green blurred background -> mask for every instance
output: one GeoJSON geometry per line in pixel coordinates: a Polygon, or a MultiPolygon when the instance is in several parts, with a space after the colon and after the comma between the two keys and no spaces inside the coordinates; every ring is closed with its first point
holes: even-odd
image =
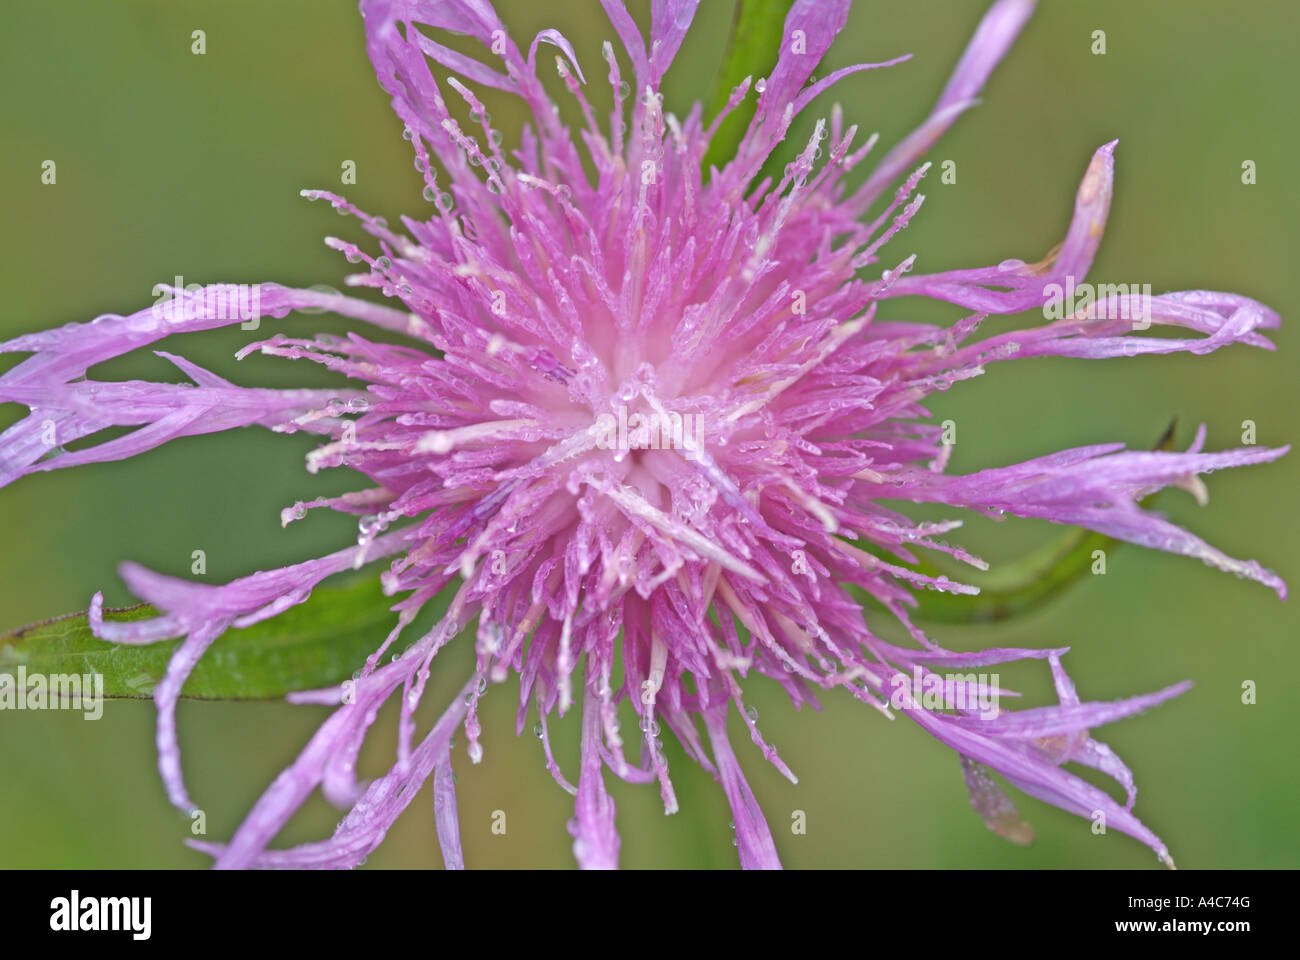
{"type": "MultiPolygon", "coordinates": [[[[355,225],[297,197],[300,187],[334,188],[377,215],[426,212],[407,145],[365,58],[361,22],[351,1],[13,0],[0,7],[2,337],[147,306],[159,281],[341,283],[348,265],[319,242],[327,233],[362,239],[355,225]],[[357,185],[339,186],[342,161],[356,161],[357,185]],[[57,161],[57,185],[40,184],[44,160],[57,161]],[[190,53],[194,29],[206,31],[207,54],[190,53]]],[[[1293,120],[1300,8],[1273,0],[1067,3],[1045,2],[975,108],[929,156],[957,162],[957,184],[928,179],[925,211],[886,251],[891,263],[917,251],[924,272],[1041,257],[1063,236],[1077,183],[1095,147],[1118,136],[1116,201],[1091,280],[1151,283],[1155,291],[1201,288],[1243,292],[1300,317],[1293,278],[1300,200],[1294,169],[1300,138],[1293,120]],[[1239,181],[1245,159],[1257,162],[1258,184],[1239,181]],[[1092,31],[1106,31],[1107,54],[1091,54],[1092,31]]],[[[1086,699],[1114,699],[1191,678],[1189,694],[1100,734],[1134,767],[1141,791],[1136,812],[1167,842],[1181,867],[1296,867],[1297,729],[1295,603],[1186,559],[1128,547],[1112,555],[1108,576],[1090,578],[1054,605],[1002,626],[936,628],[931,634],[948,647],[1072,645],[1066,663],[1086,699]],[[1244,680],[1258,684],[1258,704],[1240,703],[1244,680]]],[[[131,602],[114,573],[122,558],[187,575],[193,549],[205,550],[211,582],[330,551],[355,535],[351,520],[321,515],[281,531],[277,510],[295,499],[353,488],[346,476],[304,473],[309,440],[251,430],[179,441],[137,460],[32,476],[0,492],[0,630],[83,607],[97,588],[115,605],[131,602]]],[[[1137,842],[1016,795],[1039,840],[1023,850],[989,833],[969,808],[956,756],[904,719],[893,723],[843,696],[825,696],[823,713],[795,713],[769,683],[748,685],[764,730],[802,779],[790,786],[739,736],[736,746],[789,867],[1155,867],[1155,858],[1137,842]],[[792,810],[806,811],[807,835],[790,834],[792,810]]],[[[1102,440],[1149,446],[1176,413],[1181,446],[1204,420],[1211,450],[1238,444],[1242,420],[1253,419],[1266,446],[1294,440],[1299,346],[1292,325],[1276,336],[1277,354],[1237,346],[1212,355],[1006,363],[936,399],[934,415],[960,424],[952,469],[965,472],[1102,440]]],[[[204,866],[208,859],[182,846],[190,821],[167,806],[155,769],[152,704],[112,701],[97,723],[63,712],[0,714],[0,866],[204,866]]],[[[926,115],[985,7],[980,2],[859,2],[824,68],[914,52],[909,64],[851,77],[817,103],[801,130],[838,98],[850,119],[892,143],[926,115]]],[[[457,758],[466,862],[474,866],[569,867],[571,800],[546,775],[536,739],[513,737],[514,682],[484,699],[484,763],[457,758]],[[507,812],[506,836],[491,834],[492,810],[507,812]]],[[[223,839],[326,713],[278,703],[183,703],[179,714],[189,787],[208,814],[208,838],[223,839]]],[[[1257,558],[1293,581],[1300,577],[1295,496],[1300,460],[1294,454],[1275,465],[1213,475],[1208,509],[1177,490],[1162,495],[1161,508],[1234,556],[1257,558]]],[[[734,866],[722,791],[674,750],[669,756],[684,812],[665,818],[655,788],[614,785],[626,866],[734,866]]],[[[603,77],[598,43],[614,35],[594,1],[497,0],[517,39],[554,25],[571,37],[591,79],[603,77]]],[[[319,371],[256,356],[236,365],[231,354],[254,335],[233,327],[162,344],[249,385],[326,384],[319,371]]],[[[705,0],[666,89],[670,109],[707,94],[724,45],[732,0],[705,0]]],[[[440,866],[427,787],[368,865],[440,866]]],[[[1044,523],[970,521],[962,540],[991,561],[1010,560],[1057,532],[1044,523]]],[[[314,798],[280,842],[326,836],[339,814],[314,798]]],[[[470,669],[466,643],[443,653],[432,698],[445,701],[470,669]]],[[[171,366],[150,355],[106,364],[102,376],[178,379],[171,366]]],[[[575,777],[577,726],[574,714],[553,727],[560,763],[575,777]]],[[[393,718],[380,718],[365,765],[377,773],[391,754],[393,718]]],[[[1046,698],[1045,669],[1007,670],[1003,681],[1046,698]]],[[[296,332],[343,329],[333,317],[266,322],[296,332]]],[[[513,135],[521,119],[504,98],[489,97],[495,124],[513,135]]],[[[890,316],[932,319],[959,315],[895,301],[890,316]]]]}

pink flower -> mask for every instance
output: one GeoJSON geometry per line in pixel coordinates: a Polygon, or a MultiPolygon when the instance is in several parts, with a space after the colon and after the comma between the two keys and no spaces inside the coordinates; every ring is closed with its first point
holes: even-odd
{"type": "Polygon", "coordinates": [[[757,111],[735,156],[717,171],[701,165],[720,118],[667,113],[659,90],[699,0],[653,0],[649,46],[620,0],[601,0],[633,68],[626,81],[610,44],[604,49],[615,111],[600,118],[583,95],[589,78],[563,35],[545,30],[520,49],[486,0],[364,0],[368,52],[412,143],[435,212],[395,230],[326,191],[305,191],[359,217],[381,253],[326,241],[365,269],[348,283],[378,289],[396,305],[263,284],[233,312],[221,288],[180,292],[167,316],[152,309],[16,338],[0,349],[34,354],[0,378],[0,397],[33,411],[0,438],[0,484],[32,472],[136,455],[177,437],[254,424],[322,435],[307,468],[347,467],[368,479],[366,489],[286,508],[285,524],[320,506],[360,516],[358,543],[328,556],[213,588],[123,566],[129,588],[165,613],[143,622],[105,622],[98,594],[89,611],[98,636],[127,645],[185,636],[157,693],[159,765],[172,803],[188,811],[173,712],[187,674],[217,637],[300,604],[325,577],[379,559],[400,619],[353,683],[293,698],[340,705],[225,845],[200,844],[223,867],[339,867],[359,864],[432,774],[437,829],[448,866],[461,866],[450,743],[463,724],[470,761],[481,759],[478,698],[518,673],[520,733],[535,702],[549,769],[575,799],[574,854],[582,867],[615,867],[620,845],[605,774],[658,786],[667,813],[678,809],[660,738],[666,727],[720,783],[733,810],[741,865],[778,867],[776,847],[725,731],[729,711],[738,710],[759,753],[794,780],[745,707],[742,681],[757,672],[784,687],[797,707],[836,687],[889,715],[900,711],[959,753],[974,805],[992,829],[1018,840],[1027,832],[988,767],[1025,792],[1139,838],[1168,862],[1166,846],[1131,813],[1136,792],[1130,770],[1089,730],[1177,695],[1185,684],[1115,703],[1081,703],[1054,649],[948,653],[908,619],[918,588],[973,594],[975,587],[909,570],[917,549],[941,551],[982,569],[983,562],[938,538],[961,523],[917,524],[884,503],[899,499],[1051,520],[1189,556],[1285,592],[1283,581],[1253,561],[1236,560],[1136,504],[1168,484],[1202,492],[1201,473],[1276,459],[1284,448],[1202,453],[1203,428],[1188,453],[1124,452],[1119,443],[1081,448],[961,477],[944,473],[949,448],[924,406],[926,398],[1009,358],[1211,351],[1233,342],[1265,347],[1278,315],[1244,296],[1197,291],[1152,296],[1113,291],[1034,329],[972,340],[983,316],[1040,308],[1087,276],[1110,208],[1114,142],[1100,146],[1087,167],[1064,241],[1043,261],[916,275],[913,256],[881,261],[884,246],[919,213],[923,154],[968,107],[1033,10],[1028,0],[994,2],[930,116],[851,191],[843,178],[873,152],[835,108],[777,180],[759,178],[794,117],[846,73],[898,63],[851,66],[809,84],[810,74],[846,21],[849,0],[796,0],[774,72],[735,89],[727,110],[756,97],[757,111]],[[261,316],[324,308],[370,325],[372,336],[304,339],[278,334],[244,350],[316,362],[357,382],[353,391],[244,389],[167,354],[194,385],[87,381],[89,367],[172,334],[261,316]],[[1009,712],[977,698],[974,669],[1029,657],[1048,660],[1060,705],[1009,712]],[[414,716],[437,652],[473,626],[478,669],[433,728],[417,740],[414,716]],[[353,764],[380,705],[400,695],[400,746],[389,774],[361,785],[353,764]],[[331,839],[284,850],[267,846],[316,787],[348,812],[331,839]],[[513,92],[535,116],[511,156],[471,86],[513,92]],[[559,72],[586,119],[576,136],[564,127],[535,70],[542,43],[556,48],[559,72]],[[581,708],[581,767],[572,786],[551,757],[547,717],[581,708]],[[975,311],[947,328],[907,322],[893,299],[923,296],[975,311]],[[915,648],[884,642],[846,587],[863,589],[910,629],[915,648]],[[445,620],[413,642],[402,631],[447,586],[456,589],[445,620]],[[123,424],[140,429],[98,445],[49,457],[48,421],[63,443],[123,424]],[[1067,770],[1070,761],[1108,773],[1128,793],[1124,805],[1067,770]],[[483,59],[469,58],[434,39],[440,29],[481,41],[483,59]],[[1134,336],[1135,319],[1189,331],[1182,338],[1134,336]],[[473,123],[455,121],[444,96],[465,101],[473,123]],[[619,726],[621,706],[641,727],[630,735],[619,726]],[[387,341],[395,332],[422,341],[423,349],[387,341]]]}

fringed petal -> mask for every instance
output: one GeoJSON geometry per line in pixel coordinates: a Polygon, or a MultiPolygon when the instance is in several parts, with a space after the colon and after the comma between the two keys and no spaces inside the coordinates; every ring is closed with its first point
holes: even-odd
{"type": "Polygon", "coordinates": [[[437,835],[445,867],[449,870],[465,870],[458,821],[458,809],[455,788],[455,775],[451,765],[451,758],[448,750],[438,761],[434,769],[433,780],[433,802],[437,835]]]}
{"type": "Polygon", "coordinates": [[[977,102],[975,98],[996,66],[1006,54],[1033,12],[1035,0],[997,0],[984,16],[928,119],[914,132],[887,154],[850,202],[850,208],[860,215],[900,176],[909,169],[939,140],[960,114],[977,102]]]}
{"type": "Polygon", "coordinates": [[[772,836],[762,812],[745,778],[728,740],[726,729],[726,707],[720,710],[706,711],[703,716],[708,731],[719,778],[732,810],[735,826],[735,834],[741,866],[745,869],[780,869],[781,865],[772,836]]]}
{"type": "Polygon", "coordinates": [[[620,842],[615,822],[615,804],[605,788],[600,744],[602,733],[601,702],[591,688],[595,685],[589,680],[583,699],[582,724],[582,764],[578,784],[574,819],[570,826],[574,841],[573,848],[575,858],[582,869],[617,869],[620,842]]]}
{"type": "MultiPolygon", "coordinates": [[[[472,680],[448,707],[428,735],[413,752],[409,766],[404,772],[396,765],[386,774],[373,782],[341,822],[330,840],[305,844],[285,850],[264,849],[319,782],[321,762],[328,754],[331,744],[346,728],[362,701],[344,707],[327,721],[293,766],[284,771],[253,808],[228,845],[197,843],[192,845],[213,855],[218,869],[247,868],[300,869],[308,868],[347,869],[359,866],[378,845],[446,753],[455,729],[465,711],[465,697],[477,682],[472,680]]],[[[365,709],[372,709],[392,688],[390,678],[367,686],[365,709]]]]}
{"type": "MultiPolygon", "coordinates": [[[[1286,586],[1283,580],[1254,560],[1236,560],[1156,514],[1139,508],[1135,501],[1169,485],[1187,486],[1201,498],[1206,497],[1198,476],[1220,469],[1271,462],[1286,453],[1290,448],[1245,448],[1214,453],[1130,452],[1110,447],[1077,449],[1007,467],[989,469],[963,476],[919,475],[908,496],[917,502],[938,502],[1043,519],[1090,529],[1128,542],[1200,559],[1206,564],[1264,584],[1285,598],[1286,586]]],[[[1193,448],[1198,451],[1204,439],[1203,425],[1193,448]]]]}

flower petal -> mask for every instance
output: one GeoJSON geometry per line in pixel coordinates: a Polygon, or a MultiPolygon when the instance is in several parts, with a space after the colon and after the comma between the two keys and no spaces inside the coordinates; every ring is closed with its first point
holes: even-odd
{"type": "Polygon", "coordinates": [[[433,773],[433,800],[436,829],[445,867],[449,870],[461,870],[465,868],[460,838],[454,778],[449,751],[438,760],[433,773]]]}
{"type": "Polygon", "coordinates": [[[577,791],[574,822],[569,827],[574,839],[573,849],[575,858],[582,869],[617,869],[620,842],[615,823],[615,804],[605,788],[600,744],[602,723],[600,699],[593,692],[590,680],[583,698],[582,725],[582,762],[577,791]]]}
{"type": "Polygon", "coordinates": [[[860,214],[896,179],[913,166],[947,130],[959,115],[975,103],[975,98],[993,70],[1006,54],[1034,10],[1035,0],[997,0],[985,14],[928,119],[914,132],[897,145],[880,163],[849,205],[860,214]]]}
{"type": "Polygon", "coordinates": [[[736,840],[741,866],[745,869],[780,869],[781,865],[773,839],[763,814],[745,778],[728,740],[726,730],[726,708],[704,711],[703,716],[709,734],[719,778],[732,810],[734,819],[736,840]]]}

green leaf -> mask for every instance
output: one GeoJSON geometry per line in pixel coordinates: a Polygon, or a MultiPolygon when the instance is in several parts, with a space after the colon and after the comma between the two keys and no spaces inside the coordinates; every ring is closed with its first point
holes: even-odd
{"type": "Polygon", "coordinates": [[[999,565],[996,571],[972,575],[956,569],[956,565],[940,564],[927,560],[917,564],[908,564],[909,568],[933,577],[943,576],[979,587],[981,592],[974,596],[953,594],[930,590],[917,592],[918,605],[911,614],[915,619],[942,623],[974,623],[998,621],[1023,614],[1055,598],[1083,577],[1092,567],[1094,550],[1103,550],[1108,554],[1123,541],[1087,530],[1072,529],[1066,535],[1011,563],[999,565]]]}
{"type": "MultiPolygon", "coordinates": [[[[905,564],[908,568],[932,577],[942,576],[979,587],[980,594],[973,596],[925,590],[916,592],[918,605],[911,614],[915,619],[942,623],[975,623],[997,621],[1020,615],[1056,598],[1091,570],[1094,551],[1102,550],[1108,555],[1125,542],[1096,532],[1078,528],[1016,561],[1000,565],[996,571],[972,574],[954,564],[942,563],[926,558],[915,564],[905,564]]],[[[1167,450],[1172,447],[1176,422],[1175,418],[1154,446],[1152,450],[1167,450]]],[[[1153,493],[1139,504],[1146,507],[1154,497],[1153,493]]]]}
{"type": "MultiPolygon", "coordinates": [[[[738,0],[727,49],[710,99],[708,116],[712,117],[724,108],[733,89],[749,75],[756,80],[769,74],[777,63],[782,40],[785,19],[795,0],[738,0]]],[[[705,156],[705,170],[711,164],[720,166],[734,155],[756,107],[752,88],[750,96],[722,123],[705,156]]]]}
{"type": "MultiPolygon", "coordinates": [[[[283,697],[289,691],[331,686],[351,676],[378,647],[396,620],[376,577],[364,577],[336,586],[318,587],[307,601],[266,621],[222,634],[197,665],[181,693],[187,699],[262,699],[283,697]]],[[[85,613],[76,613],[24,627],[0,639],[0,671],[11,673],[23,665],[29,674],[103,674],[106,698],[149,698],[180,640],[168,640],[144,646],[114,644],[94,638],[85,613]]],[[[149,604],[104,612],[108,621],[135,621],[159,615],[149,604]]]]}

